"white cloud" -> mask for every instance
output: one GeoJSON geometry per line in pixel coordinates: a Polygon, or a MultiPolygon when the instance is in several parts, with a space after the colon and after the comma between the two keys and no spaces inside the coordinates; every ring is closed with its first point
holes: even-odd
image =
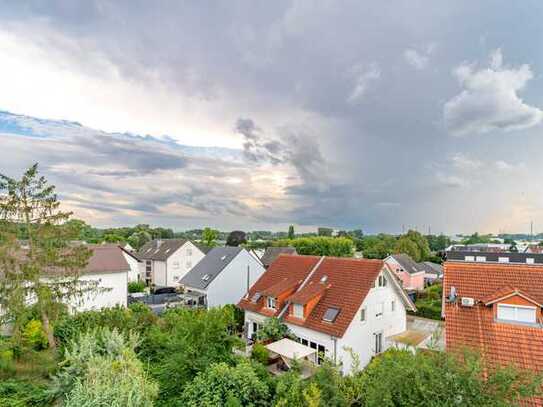
{"type": "Polygon", "coordinates": [[[463,89],[462,92],[444,104],[444,118],[445,124],[450,133],[454,135],[464,135],[489,132],[495,130],[509,131],[527,128],[537,125],[543,118],[543,111],[536,107],[526,104],[517,94],[533,76],[530,66],[525,64],[518,67],[507,67],[503,65],[503,57],[500,49],[491,54],[490,67],[478,69],[472,65],[462,64],[453,71],[463,89]]]}
{"type": "Polygon", "coordinates": [[[450,159],[453,165],[458,169],[467,171],[474,170],[481,168],[482,162],[476,159],[471,158],[464,154],[460,153],[455,153],[450,159]]]}
{"type": "Polygon", "coordinates": [[[352,71],[355,77],[354,83],[354,87],[348,98],[348,102],[351,104],[355,104],[359,102],[366,93],[367,90],[370,83],[377,80],[381,77],[381,73],[379,68],[376,63],[372,63],[367,69],[361,65],[356,65],[352,71]]]}
{"type": "Polygon", "coordinates": [[[422,70],[426,68],[430,60],[430,57],[433,53],[435,49],[435,44],[431,43],[433,44],[428,45],[425,50],[421,51],[417,50],[413,48],[409,48],[404,51],[404,58],[409,65],[418,70],[422,70]]]}

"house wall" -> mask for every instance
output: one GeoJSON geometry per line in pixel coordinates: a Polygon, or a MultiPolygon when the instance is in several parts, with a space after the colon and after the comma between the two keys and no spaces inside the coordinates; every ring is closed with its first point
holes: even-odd
{"type": "Polygon", "coordinates": [[[247,270],[249,266],[249,287],[252,286],[265,271],[264,267],[251,255],[246,250],[242,250],[222,271],[209,285],[206,290],[208,307],[220,306],[228,304],[236,304],[247,292],[247,270]]]}
{"type": "Polygon", "coordinates": [[[167,286],[166,273],[167,269],[166,268],[166,262],[153,260],[152,263],[152,283],[156,285],[157,286],[162,287],[167,286]]]}
{"type": "Polygon", "coordinates": [[[345,374],[349,373],[353,366],[353,360],[350,353],[347,349],[350,348],[358,355],[360,363],[360,368],[364,368],[375,354],[375,333],[383,332],[383,351],[389,348],[391,345],[386,338],[400,333],[406,330],[407,321],[406,316],[406,310],[403,301],[394,289],[389,281],[386,287],[376,287],[371,289],[344,335],[339,341],[338,352],[343,363],[342,369],[345,374]],[[375,317],[380,303],[384,303],[384,311],[382,317],[375,317]],[[366,307],[366,321],[360,321],[361,309],[366,307]],[[395,310],[391,311],[391,302],[395,300],[395,310]]]}
{"type": "Polygon", "coordinates": [[[498,304],[519,305],[521,306],[534,307],[536,308],[536,317],[539,322],[542,318],[542,313],[541,308],[537,306],[532,302],[520,296],[515,295],[515,296],[510,297],[500,301],[497,303],[493,304],[493,314],[495,319],[497,319],[498,304]]]}
{"type": "Polygon", "coordinates": [[[411,274],[403,270],[401,266],[392,256],[384,260],[391,268],[394,272],[400,279],[402,283],[403,288],[408,289],[424,290],[424,278],[426,272],[422,271],[418,273],[411,274]]]}
{"type": "Polygon", "coordinates": [[[172,286],[174,287],[179,285],[179,280],[183,278],[205,255],[200,249],[191,242],[188,241],[171,255],[168,258],[166,263],[167,271],[167,286],[172,286]]]}
{"type": "Polygon", "coordinates": [[[123,251],[123,255],[130,267],[130,270],[128,274],[128,281],[131,282],[137,281],[144,280],[144,274],[139,274],[141,273],[140,264],[136,259],[123,251]]]}
{"type": "Polygon", "coordinates": [[[107,291],[100,291],[83,294],[77,301],[71,301],[70,304],[73,309],[77,311],[98,310],[102,308],[113,307],[117,305],[123,306],[127,306],[127,296],[128,272],[117,272],[115,273],[108,273],[86,274],[80,277],[80,281],[98,281],[98,287],[108,289],[107,291]]]}

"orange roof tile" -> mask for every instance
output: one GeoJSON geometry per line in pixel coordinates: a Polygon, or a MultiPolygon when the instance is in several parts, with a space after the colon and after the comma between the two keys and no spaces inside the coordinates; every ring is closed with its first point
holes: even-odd
{"type": "Polygon", "coordinates": [[[286,299],[291,302],[304,305],[312,299],[323,293],[326,289],[328,287],[320,282],[316,284],[308,284],[295,293],[286,299]]]}
{"type": "MultiPolygon", "coordinates": [[[[489,364],[514,364],[520,368],[533,370],[537,372],[543,372],[543,328],[494,321],[493,307],[478,304],[473,307],[463,307],[455,303],[445,303],[445,317],[446,327],[445,332],[447,349],[457,349],[463,347],[469,347],[478,351],[489,364]]],[[[444,266],[444,293],[450,293],[450,287],[455,287],[458,297],[470,297],[482,301],[512,291],[511,287],[518,287],[513,290],[529,293],[530,297],[539,303],[543,297],[543,266],[532,266],[513,264],[446,262],[444,266]]],[[[526,400],[526,405],[543,406],[543,400],[539,399],[526,400]]]]}
{"type": "Polygon", "coordinates": [[[303,279],[291,278],[286,277],[269,287],[262,290],[261,293],[262,295],[276,297],[284,293],[289,290],[297,288],[301,284],[303,279]]]}

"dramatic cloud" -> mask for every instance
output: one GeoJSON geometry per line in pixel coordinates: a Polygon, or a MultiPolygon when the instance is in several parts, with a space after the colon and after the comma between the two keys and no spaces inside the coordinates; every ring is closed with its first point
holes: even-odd
{"type": "Polygon", "coordinates": [[[472,65],[463,64],[456,68],[454,73],[464,90],[445,104],[444,109],[444,115],[445,123],[450,132],[456,135],[464,135],[480,133],[487,133],[494,130],[516,130],[528,128],[540,123],[543,118],[543,111],[538,108],[524,103],[517,93],[524,88],[528,81],[534,77],[529,65],[522,65],[516,68],[503,66],[502,50],[498,49],[492,54],[489,68],[477,69],[472,65]]]}
{"type": "Polygon", "coordinates": [[[16,176],[36,160],[57,187],[66,206],[91,223],[104,226],[145,222],[177,228],[204,227],[284,230],[293,223],[297,230],[312,230],[316,227],[362,228],[367,232],[400,232],[403,225],[446,232],[493,231],[515,224],[520,228],[528,215],[543,226],[543,202],[525,186],[538,183],[543,174],[540,162],[543,91],[541,51],[540,15],[529,2],[496,5],[492,0],[431,3],[414,0],[387,2],[284,0],[254,4],[245,0],[222,2],[195,2],[128,0],[106,1],[25,0],[0,2],[0,110],[21,115],[0,114],[0,172],[16,176]],[[498,46],[505,52],[494,52],[488,67],[462,61],[482,61],[498,46]],[[503,21],[524,22],[505,36],[503,21]],[[516,214],[506,226],[499,219],[516,207],[516,214]],[[487,132],[494,137],[458,137],[487,132]]]}

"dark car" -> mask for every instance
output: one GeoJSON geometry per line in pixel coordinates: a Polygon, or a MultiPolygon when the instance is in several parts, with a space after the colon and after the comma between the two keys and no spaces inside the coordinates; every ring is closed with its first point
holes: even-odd
{"type": "Polygon", "coordinates": [[[161,288],[156,288],[153,292],[153,294],[157,295],[160,294],[174,294],[176,293],[176,289],[173,287],[159,287],[161,288]]]}

